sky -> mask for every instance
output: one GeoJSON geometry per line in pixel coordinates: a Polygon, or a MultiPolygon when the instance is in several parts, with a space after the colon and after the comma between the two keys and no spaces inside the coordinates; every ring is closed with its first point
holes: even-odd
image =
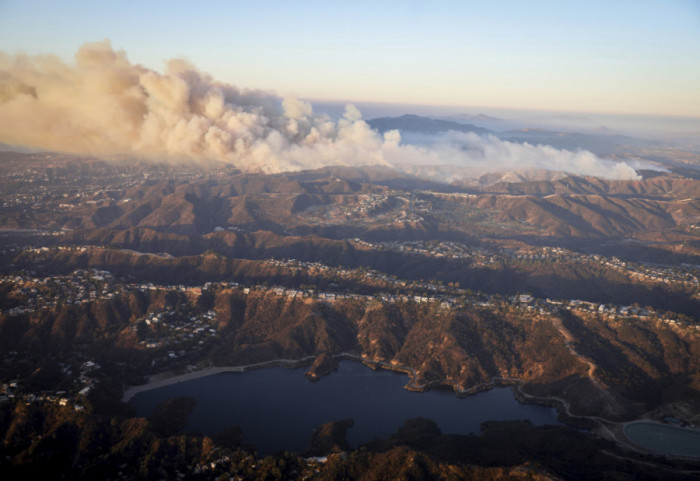
{"type": "Polygon", "coordinates": [[[129,61],[161,72],[167,59],[183,57],[218,80],[243,87],[271,90],[282,96],[293,95],[306,99],[541,110],[700,117],[700,0],[572,1],[341,1],[118,1],[72,1],[0,0],[0,51],[9,54],[56,54],[69,63],[83,43],[108,39],[115,50],[124,50],[129,61]]]}

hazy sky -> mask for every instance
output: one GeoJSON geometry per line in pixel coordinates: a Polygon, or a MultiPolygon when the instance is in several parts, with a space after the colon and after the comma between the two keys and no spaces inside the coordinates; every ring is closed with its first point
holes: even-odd
{"type": "Polygon", "coordinates": [[[184,57],[219,80],[250,88],[272,89],[281,95],[295,94],[302,98],[577,111],[700,116],[700,0],[570,1],[341,1],[136,1],[0,0],[0,52],[54,53],[69,61],[83,42],[110,39],[114,49],[124,49],[131,61],[161,71],[167,58],[184,57]]]}

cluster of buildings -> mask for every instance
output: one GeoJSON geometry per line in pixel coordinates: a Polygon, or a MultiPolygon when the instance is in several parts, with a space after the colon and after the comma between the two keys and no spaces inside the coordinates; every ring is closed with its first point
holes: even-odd
{"type": "MultiPolygon", "coordinates": [[[[0,314],[11,316],[27,315],[39,310],[53,309],[59,305],[74,305],[88,303],[103,299],[109,299],[122,291],[122,286],[117,283],[109,271],[94,269],[82,269],[65,276],[36,277],[21,274],[0,276],[0,285],[9,284],[12,289],[6,297],[7,301],[18,304],[11,307],[0,307],[0,314]]],[[[38,251],[47,248],[31,249],[38,251]]]]}
{"type": "MultiPolygon", "coordinates": [[[[235,283],[226,284],[247,291],[252,287],[256,289],[268,289],[277,294],[292,297],[310,297],[329,302],[350,299],[378,299],[385,302],[439,303],[440,307],[447,309],[466,304],[488,307],[505,302],[524,306],[528,310],[549,313],[564,309],[594,312],[607,317],[626,317],[644,319],[653,315],[647,308],[602,304],[572,299],[565,300],[537,299],[527,295],[505,298],[467,291],[455,286],[426,281],[406,281],[384,273],[366,268],[354,269],[328,266],[319,262],[309,262],[292,259],[268,259],[266,263],[294,274],[301,273],[325,278],[327,287],[324,293],[311,286],[239,286],[235,283]],[[364,293],[348,292],[347,284],[364,287],[364,293]],[[342,290],[337,283],[346,283],[342,290]]],[[[632,277],[641,278],[692,287],[697,285],[699,275],[695,266],[652,266],[622,261],[616,258],[585,254],[554,247],[532,248],[526,250],[500,249],[496,251],[455,242],[413,241],[373,243],[356,239],[351,241],[367,248],[396,251],[422,256],[470,259],[474,263],[488,263],[525,260],[544,261],[551,259],[580,262],[591,262],[612,269],[623,270],[632,277]]],[[[77,304],[110,298],[122,292],[166,289],[196,294],[213,286],[212,282],[201,286],[138,284],[117,282],[108,271],[90,269],[76,271],[69,275],[40,278],[18,275],[0,277],[0,283],[10,283],[14,289],[9,297],[16,299],[15,305],[5,308],[0,313],[12,316],[31,313],[35,310],[56,307],[58,303],[77,304]]],[[[216,336],[215,312],[188,314],[165,310],[150,314],[142,320],[141,333],[152,333],[141,337],[139,343],[150,349],[186,344],[203,344],[207,338],[216,336]]],[[[52,249],[86,251],[87,247],[57,247],[52,249]]],[[[28,249],[37,253],[46,253],[51,249],[45,247],[28,249]]]]}
{"type": "Polygon", "coordinates": [[[338,203],[308,208],[300,215],[308,222],[326,224],[345,224],[365,221],[390,223],[397,222],[415,222],[423,220],[419,213],[428,211],[427,203],[406,192],[389,190],[385,192],[356,194],[353,202],[345,203],[338,203]]]}
{"type": "MultiPolygon", "coordinates": [[[[246,288],[236,283],[208,283],[204,288],[212,288],[217,285],[241,289],[244,294],[248,294],[252,290],[269,292],[290,298],[311,298],[330,303],[351,300],[366,302],[380,301],[388,303],[397,302],[411,302],[419,304],[431,304],[440,309],[449,310],[471,305],[481,308],[492,308],[496,307],[517,308],[537,314],[553,315],[562,310],[599,315],[607,319],[618,319],[623,318],[642,321],[654,318],[671,325],[684,326],[679,320],[659,318],[658,314],[650,308],[599,303],[575,299],[541,299],[528,294],[520,294],[508,297],[473,292],[453,286],[443,286],[431,282],[405,281],[373,271],[362,273],[364,277],[380,276],[387,283],[387,288],[370,295],[337,290],[333,291],[321,291],[311,288],[289,288],[277,286],[254,285],[246,288]],[[422,294],[408,294],[409,289],[412,292],[422,292],[422,294]]],[[[311,263],[318,270],[353,276],[358,276],[357,270],[337,269],[317,263],[311,263]]],[[[299,268],[307,263],[295,260],[269,261],[278,266],[290,266],[299,268]]],[[[685,326],[699,331],[700,326],[685,326]]]]}
{"type": "MultiPolygon", "coordinates": [[[[137,320],[130,328],[137,336],[139,345],[148,349],[155,349],[165,347],[181,347],[185,345],[200,346],[204,344],[207,339],[215,337],[217,333],[216,321],[216,312],[211,310],[201,313],[176,311],[171,305],[164,309],[150,312],[141,319],[137,320]]],[[[179,358],[180,352],[170,351],[167,355],[171,358],[179,358]]]]}
{"type": "MultiPolygon", "coordinates": [[[[49,403],[64,407],[71,407],[76,411],[83,411],[85,399],[99,382],[97,375],[102,366],[91,360],[81,362],[78,367],[79,373],[73,380],[74,388],[69,390],[45,390],[38,392],[25,392],[19,380],[11,380],[0,385],[0,404],[7,402],[20,400],[29,405],[36,403],[49,403]]],[[[58,363],[62,375],[72,376],[73,370],[70,366],[64,363],[58,363]]],[[[16,356],[18,352],[14,351],[9,354],[16,356]]]]}
{"type": "Polygon", "coordinates": [[[674,266],[629,262],[621,260],[616,257],[607,257],[595,254],[585,254],[558,247],[531,247],[526,250],[501,248],[494,250],[451,241],[396,241],[377,243],[354,239],[354,243],[365,248],[394,251],[425,257],[469,260],[476,266],[484,266],[497,263],[507,263],[521,261],[562,261],[594,264],[618,271],[632,279],[640,282],[663,283],[686,287],[700,287],[700,266],[685,264],[674,266]]]}

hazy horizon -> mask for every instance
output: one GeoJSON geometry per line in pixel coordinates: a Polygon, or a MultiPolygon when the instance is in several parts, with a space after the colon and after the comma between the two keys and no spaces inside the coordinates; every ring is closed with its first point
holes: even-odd
{"type": "Polygon", "coordinates": [[[180,2],[151,1],[144,4],[72,1],[10,0],[0,3],[0,51],[11,55],[24,51],[27,55],[54,54],[67,63],[83,43],[109,39],[116,50],[128,51],[131,62],[162,73],[165,59],[181,57],[221,81],[247,88],[272,90],[282,97],[294,96],[306,99],[439,106],[487,106],[498,109],[684,116],[700,116],[700,63],[700,5],[690,0],[677,0],[660,3],[581,1],[500,2],[489,4],[446,0],[428,3],[418,1],[356,2],[352,4],[304,1],[289,4],[278,2],[208,2],[204,6],[180,2]]]}
{"type": "Polygon", "coordinates": [[[665,133],[682,134],[700,134],[700,116],[683,116],[656,114],[629,114],[588,111],[577,111],[533,109],[516,109],[490,106],[458,105],[435,105],[399,103],[372,102],[359,100],[341,99],[333,100],[309,98],[305,100],[311,103],[318,112],[326,113],[333,118],[341,117],[344,105],[352,104],[358,108],[366,119],[407,115],[419,115],[429,117],[448,117],[465,116],[464,122],[468,123],[469,117],[482,115],[501,120],[532,124],[530,128],[537,128],[538,121],[544,123],[565,120],[570,123],[561,124],[564,130],[578,127],[584,130],[604,127],[641,135],[649,135],[665,133]]]}

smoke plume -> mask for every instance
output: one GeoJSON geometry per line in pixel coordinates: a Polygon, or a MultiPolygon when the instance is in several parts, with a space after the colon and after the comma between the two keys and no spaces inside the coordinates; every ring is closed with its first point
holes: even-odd
{"type": "Polygon", "coordinates": [[[416,167],[428,168],[441,166],[443,172],[451,172],[452,181],[462,178],[475,178],[492,172],[537,172],[548,171],[600,177],[611,179],[640,179],[635,168],[657,170],[659,167],[640,160],[633,163],[603,159],[587,150],[568,151],[547,145],[536,145],[506,141],[492,135],[479,135],[472,133],[451,131],[437,135],[428,135],[414,134],[403,140],[409,143],[401,146],[402,152],[397,152],[396,156],[402,156],[408,164],[413,164],[413,172],[420,172],[416,167]]]}
{"type": "Polygon", "coordinates": [[[327,116],[314,114],[311,105],[294,98],[282,99],[269,92],[242,89],[216,81],[183,60],[170,60],[164,74],[130,63],[124,51],[113,51],[109,41],[84,44],[76,54],[74,64],[68,64],[52,55],[33,56],[0,54],[0,142],[10,145],[81,154],[115,157],[131,157],[175,161],[224,161],[244,171],[276,172],[315,168],[327,165],[454,165],[481,174],[484,169],[499,170],[537,168],[614,178],[636,178],[637,174],[629,165],[605,161],[588,152],[568,152],[547,147],[514,144],[494,138],[471,135],[455,137],[451,134],[428,146],[402,144],[397,131],[382,136],[368,126],[354,107],[348,106],[343,117],[336,122],[327,116]]]}

